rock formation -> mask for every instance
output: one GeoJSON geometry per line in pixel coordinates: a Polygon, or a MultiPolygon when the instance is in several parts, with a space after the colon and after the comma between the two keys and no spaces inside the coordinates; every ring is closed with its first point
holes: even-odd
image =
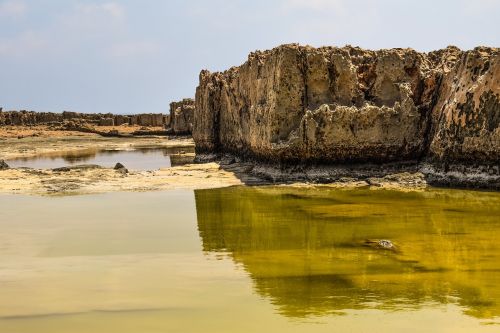
{"type": "Polygon", "coordinates": [[[120,163],[116,163],[115,167],[114,165],[114,170],[118,170],[117,171],[123,174],[127,174],[129,172],[127,168],[122,164],[120,163]]]}
{"type": "Polygon", "coordinates": [[[445,75],[439,90],[438,98],[432,112],[432,122],[433,128],[430,146],[430,156],[434,159],[451,163],[458,163],[462,162],[475,163],[487,162],[499,164],[500,158],[500,49],[479,47],[471,51],[464,52],[459,61],[450,72],[445,75]]]}
{"type": "Polygon", "coordinates": [[[65,111],[61,113],[24,111],[3,111],[0,107],[0,125],[28,126],[48,124],[62,124],[68,121],[75,121],[95,126],[119,126],[124,124],[133,125],[157,127],[161,127],[165,125],[167,118],[164,114],[148,114],[126,115],[114,115],[110,113],[104,114],[89,114],[65,111]]]}
{"type": "Polygon", "coordinates": [[[331,47],[316,48],[291,44],[281,46],[269,51],[251,53],[244,64],[219,73],[201,72],[199,85],[196,92],[195,120],[193,134],[198,152],[233,153],[279,164],[301,164],[377,163],[430,160],[434,163],[445,163],[469,161],[489,165],[499,163],[500,63],[499,49],[483,47],[464,52],[455,47],[428,53],[419,53],[411,49],[396,49],[371,51],[349,46],[341,48],[331,47]]]}
{"type": "Polygon", "coordinates": [[[170,103],[170,114],[169,121],[166,125],[167,129],[174,134],[178,135],[182,135],[191,134],[193,129],[194,112],[195,108],[195,103],[193,99],[183,99],[182,101],[170,103]]]}
{"type": "Polygon", "coordinates": [[[162,114],[139,114],[137,115],[133,115],[128,119],[130,119],[129,124],[131,125],[150,126],[154,126],[161,127],[165,125],[166,121],[166,116],[162,114]]]}

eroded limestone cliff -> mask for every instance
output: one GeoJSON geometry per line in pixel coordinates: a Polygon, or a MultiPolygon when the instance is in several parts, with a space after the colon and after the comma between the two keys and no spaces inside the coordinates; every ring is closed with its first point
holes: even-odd
{"type": "Polygon", "coordinates": [[[499,49],[484,47],[465,52],[453,47],[429,53],[420,53],[410,49],[395,49],[371,51],[349,46],[316,48],[291,44],[280,46],[269,51],[251,53],[243,65],[218,73],[202,71],[196,94],[195,120],[193,134],[198,152],[229,152],[273,162],[337,163],[421,161],[426,160],[448,163],[468,160],[476,163],[499,164],[500,63],[499,49]]]}

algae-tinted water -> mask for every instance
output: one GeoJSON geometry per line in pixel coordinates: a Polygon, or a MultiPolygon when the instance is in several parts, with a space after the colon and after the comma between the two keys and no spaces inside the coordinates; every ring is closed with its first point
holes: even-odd
{"type": "Polygon", "coordinates": [[[121,163],[131,170],[153,170],[192,162],[193,158],[188,156],[178,155],[181,152],[194,152],[194,147],[173,147],[171,148],[138,148],[127,150],[88,149],[77,151],[43,154],[32,157],[26,157],[9,160],[7,162],[10,167],[25,167],[39,169],[57,168],[81,164],[96,164],[105,167],[114,167],[116,163],[121,163]]]}
{"type": "Polygon", "coordinates": [[[259,332],[263,331],[284,332],[388,332],[497,332],[500,326],[500,244],[500,193],[451,190],[434,190],[407,193],[379,190],[335,190],[326,188],[300,189],[285,187],[234,187],[222,189],[174,192],[124,193],[56,198],[13,196],[0,196],[0,332],[259,332]],[[396,245],[395,251],[372,246],[366,240],[388,239],[396,245]]]}

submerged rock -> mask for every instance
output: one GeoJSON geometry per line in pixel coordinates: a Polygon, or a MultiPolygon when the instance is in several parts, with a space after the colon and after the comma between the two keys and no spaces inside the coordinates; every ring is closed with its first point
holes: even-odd
{"type": "Polygon", "coordinates": [[[372,247],[372,248],[388,250],[396,252],[398,251],[398,249],[392,241],[385,239],[382,239],[378,240],[366,240],[364,244],[366,246],[372,247]]]}
{"type": "Polygon", "coordinates": [[[56,168],[52,169],[52,171],[59,172],[68,172],[74,170],[84,170],[101,169],[102,167],[98,165],[92,164],[82,164],[84,165],[79,165],[71,166],[56,168]]]}

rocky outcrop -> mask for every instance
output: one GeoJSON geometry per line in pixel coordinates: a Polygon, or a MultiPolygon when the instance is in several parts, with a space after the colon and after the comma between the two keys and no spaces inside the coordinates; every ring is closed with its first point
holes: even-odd
{"type": "Polygon", "coordinates": [[[122,164],[120,163],[116,163],[115,167],[114,165],[114,170],[118,170],[116,171],[121,173],[121,174],[125,175],[129,172],[127,168],[122,164]]]}
{"type": "Polygon", "coordinates": [[[430,157],[434,160],[450,163],[480,163],[487,164],[494,163],[498,164],[500,159],[500,49],[480,47],[463,54],[456,66],[444,76],[439,92],[438,99],[432,113],[432,123],[433,127],[430,145],[430,157]]]}
{"type": "Polygon", "coordinates": [[[405,162],[417,163],[428,160],[434,163],[471,161],[489,164],[499,162],[499,90],[500,68],[498,48],[479,48],[465,52],[453,47],[429,53],[419,53],[411,49],[396,49],[371,51],[349,46],[341,48],[331,47],[316,48],[291,44],[281,46],[269,51],[251,53],[244,64],[220,73],[201,72],[197,90],[193,136],[199,153],[231,153],[281,165],[314,164],[335,164],[405,162]]]}
{"type": "Polygon", "coordinates": [[[165,125],[167,118],[164,114],[148,114],[126,115],[114,115],[110,113],[104,114],[90,114],[65,111],[61,113],[24,111],[3,111],[0,107],[0,125],[27,126],[50,124],[62,124],[69,121],[74,121],[95,126],[119,126],[124,124],[133,125],[157,127],[161,127],[165,125]]]}
{"type": "Polygon", "coordinates": [[[170,112],[169,121],[166,125],[166,128],[172,133],[178,135],[184,135],[191,134],[193,129],[193,125],[195,108],[195,101],[192,99],[183,99],[182,101],[170,103],[170,112]]]}
{"type": "Polygon", "coordinates": [[[114,120],[113,118],[104,118],[100,119],[100,120],[98,125],[101,126],[113,126],[115,125],[114,120]]]}
{"type": "Polygon", "coordinates": [[[161,127],[165,125],[166,118],[165,115],[161,114],[137,114],[139,115],[134,115],[130,116],[129,124],[131,125],[150,126],[161,127]]]}

